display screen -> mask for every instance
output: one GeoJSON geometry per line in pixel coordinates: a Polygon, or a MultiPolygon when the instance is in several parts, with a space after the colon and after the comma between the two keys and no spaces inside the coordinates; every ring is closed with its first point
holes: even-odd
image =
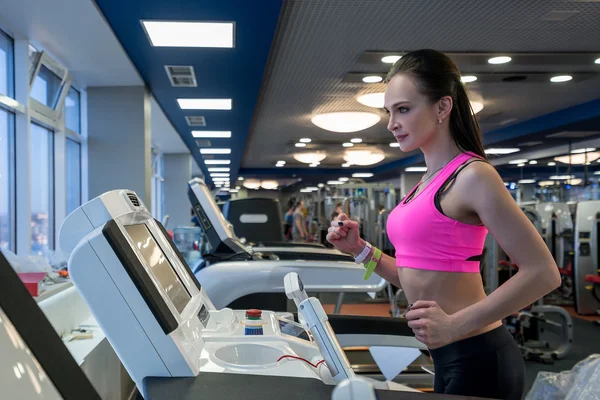
{"type": "Polygon", "coordinates": [[[207,327],[209,319],[210,319],[210,314],[208,310],[204,304],[203,304],[200,311],[199,310],[198,316],[201,322],[205,329],[207,327]]]}
{"type": "Polygon", "coordinates": [[[289,321],[279,320],[280,331],[284,334],[291,336],[308,341],[310,341],[307,331],[299,325],[289,321]]]}
{"type": "Polygon", "coordinates": [[[172,266],[148,229],[145,224],[140,224],[136,225],[128,225],[124,227],[145,261],[151,272],[164,290],[178,312],[181,313],[191,299],[191,296],[179,278],[172,266]]]}

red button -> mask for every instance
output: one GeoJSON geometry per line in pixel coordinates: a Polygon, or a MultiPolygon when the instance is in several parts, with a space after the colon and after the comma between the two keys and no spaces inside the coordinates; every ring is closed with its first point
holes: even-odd
{"type": "Polygon", "coordinates": [[[262,313],[262,311],[257,309],[251,309],[246,311],[246,317],[261,317],[262,313]]]}

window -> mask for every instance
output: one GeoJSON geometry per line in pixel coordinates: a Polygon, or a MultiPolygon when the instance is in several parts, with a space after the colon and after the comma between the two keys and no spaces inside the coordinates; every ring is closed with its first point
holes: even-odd
{"type": "Polygon", "coordinates": [[[155,152],[153,148],[152,153],[152,165],[153,175],[151,184],[152,196],[151,212],[154,217],[159,220],[162,220],[164,216],[164,161],[163,154],[155,152]]]}
{"type": "Polygon", "coordinates": [[[81,205],[81,144],[71,139],[67,138],[66,141],[66,211],[68,215],[81,205]]]}
{"type": "Polygon", "coordinates": [[[54,109],[58,100],[62,83],[61,77],[60,78],[44,65],[42,63],[38,74],[35,78],[31,91],[30,96],[42,104],[50,108],[54,109]]]}
{"type": "Polygon", "coordinates": [[[65,102],[65,127],[74,132],[80,133],[80,94],[75,88],[71,87],[67,95],[65,102]]]}
{"type": "Polygon", "coordinates": [[[39,255],[49,258],[50,252],[54,247],[54,209],[53,205],[54,191],[54,181],[53,176],[54,172],[53,153],[53,132],[32,123],[31,126],[30,149],[30,176],[31,216],[31,249],[33,255],[39,255]]]}
{"type": "Polygon", "coordinates": [[[14,97],[14,82],[13,43],[12,39],[1,31],[0,32],[0,93],[10,97],[14,97]]]}
{"type": "Polygon", "coordinates": [[[14,242],[13,238],[14,232],[13,212],[14,202],[14,168],[14,155],[13,138],[14,132],[13,115],[3,110],[0,110],[0,249],[5,249],[14,250],[14,242]]]}

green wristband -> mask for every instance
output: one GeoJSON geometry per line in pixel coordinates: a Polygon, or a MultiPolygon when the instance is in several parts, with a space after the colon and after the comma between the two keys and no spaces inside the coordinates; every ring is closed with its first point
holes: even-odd
{"type": "Polygon", "coordinates": [[[368,280],[375,269],[380,260],[382,255],[382,251],[376,248],[375,249],[374,253],[372,256],[369,262],[365,265],[366,271],[364,276],[364,280],[368,280]]]}

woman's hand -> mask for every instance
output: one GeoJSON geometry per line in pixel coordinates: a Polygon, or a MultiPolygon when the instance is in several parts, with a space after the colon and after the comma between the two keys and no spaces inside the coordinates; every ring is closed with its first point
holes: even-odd
{"type": "Polygon", "coordinates": [[[441,347],[451,343],[459,338],[459,329],[458,324],[451,315],[447,315],[439,306],[435,301],[427,301],[419,300],[412,305],[409,312],[405,315],[409,326],[415,334],[416,339],[427,345],[427,347],[433,349],[441,347]]]}
{"type": "Polygon", "coordinates": [[[356,222],[349,219],[345,213],[339,213],[337,220],[333,220],[328,230],[328,233],[326,237],[327,241],[333,245],[336,249],[356,256],[361,253],[366,243],[359,237],[359,224],[356,222]]]}

